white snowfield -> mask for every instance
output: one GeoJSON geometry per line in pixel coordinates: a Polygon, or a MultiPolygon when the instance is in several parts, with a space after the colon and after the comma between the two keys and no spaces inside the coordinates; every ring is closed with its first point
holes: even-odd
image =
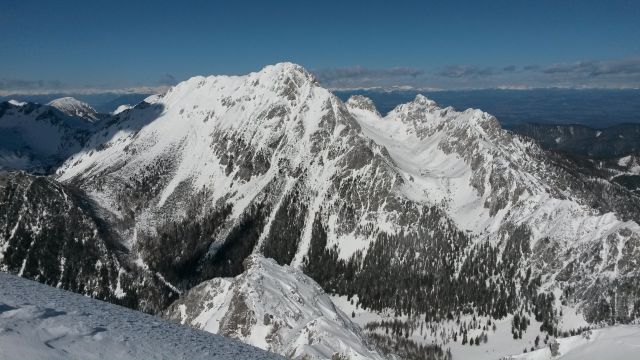
{"type": "Polygon", "coordinates": [[[532,352],[504,358],[508,360],[593,360],[607,359],[616,360],[636,360],[640,358],[640,326],[636,325],[621,325],[613,327],[593,330],[590,336],[580,335],[566,338],[558,339],[559,347],[559,354],[555,357],[551,355],[550,347],[543,348],[532,352]]]}
{"type": "Polygon", "coordinates": [[[233,340],[176,324],[153,316],[44,285],[36,282],[0,272],[0,360],[91,359],[218,359],[222,360],[251,359],[283,359],[279,356],[233,340]]]}
{"type": "Polygon", "coordinates": [[[289,266],[280,266],[274,260],[257,255],[252,255],[245,262],[245,272],[232,279],[215,278],[198,285],[185,294],[167,310],[166,316],[177,321],[206,331],[231,337],[261,348],[285,355],[290,358],[300,358],[305,356],[315,359],[330,359],[339,355],[352,360],[363,359],[385,359],[369,345],[359,326],[352,322],[348,315],[335,306],[331,299],[315,281],[297,269],[289,266]]]}

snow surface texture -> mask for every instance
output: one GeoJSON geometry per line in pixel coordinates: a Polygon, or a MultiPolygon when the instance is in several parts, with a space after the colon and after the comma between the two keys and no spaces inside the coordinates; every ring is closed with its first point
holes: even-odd
{"type": "Polygon", "coordinates": [[[317,283],[299,270],[289,266],[280,266],[272,259],[265,258],[259,255],[251,255],[245,262],[245,272],[233,279],[216,278],[202,283],[190,290],[171,306],[164,314],[168,318],[206,331],[231,337],[261,348],[282,354],[290,358],[298,358],[305,356],[321,359],[330,359],[337,353],[349,359],[384,359],[367,342],[360,328],[350,320],[348,316],[336,307],[328,296],[317,283]]]}
{"type": "Polygon", "coordinates": [[[282,359],[278,355],[220,336],[210,334],[135,311],[89,298],[0,272],[0,358],[4,360],[77,359],[188,359],[282,359]]]}
{"type": "Polygon", "coordinates": [[[558,339],[559,347],[559,354],[556,356],[552,356],[550,348],[548,347],[531,352],[503,358],[507,360],[573,360],[604,359],[627,360],[637,360],[640,356],[640,326],[634,325],[622,325],[613,327],[593,330],[588,334],[584,334],[565,338],[558,339]]]}

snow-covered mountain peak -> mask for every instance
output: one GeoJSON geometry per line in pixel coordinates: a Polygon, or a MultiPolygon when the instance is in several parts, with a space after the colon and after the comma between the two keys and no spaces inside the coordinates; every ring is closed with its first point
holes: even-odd
{"type": "Polygon", "coordinates": [[[417,94],[414,100],[399,105],[388,114],[399,113],[404,113],[427,112],[432,112],[441,109],[436,102],[428,98],[421,94],[417,94]]]}
{"type": "Polygon", "coordinates": [[[399,105],[387,114],[386,119],[396,119],[408,124],[412,124],[418,127],[426,127],[438,126],[445,122],[453,122],[459,127],[478,125],[496,127],[500,128],[499,123],[495,117],[487,113],[477,109],[468,109],[464,111],[458,111],[451,107],[442,108],[434,101],[419,93],[412,101],[399,105]]]}
{"type": "Polygon", "coordinates": [[[284,76],[297,77],[305,79],[312,82],[316,82],[315,77],[302,66],[294,63],[288,62],[283,62],[270,65],[266,66],[258,72],[258,74],[276,76],[284,76]]]}
{"type": "Polygon", "coordinates": [[[51,101],[47,105],[51,106],[56,108],[65,114],[69,116],[82,118],[88,121],[93,122],[98,120],[98,113],[88,104],[72,97],[63,97],[51,101]]]}
{"type": "Polygon", "coordinates": [[[365,110],[371,112],[376,116],[380,116],[380,115],[373,102],[370,98],[362,95],[353,95],[347,100],[346,105],[351,109],[360,109],[365,110]]]}
{"type": "Polygon", "coordinates": [[[120,105],[110,114],[115,115],[122,113],[124,111],[128,110],[132,108],[132,106],[128,104],[123,104],[121,105],[120,105]]]}
{"type": "Polygon", "coordinates": [[[7,101],[9,102],[8,103],[14,106],[22,107],[22,106],[26,105],[26,102],[22,102],[12,99],[7,101]]]}
{"type": "Polygon", "coordinates": [[[436,102],[432,100],[421,94],[417,94],[415,98],[412,103],[417,104],[428,107],[436,107],[438,106],[436,102]]]}
{"type": "MultiPolygon", "coordinates": [[[[248,88],[255,88],[256,91],[264,90],[273,91],[281,95],[290,96],[292,91],[299,90],[305,87],[313,86],[317,85],[317,81],[314,76],[300,65],[287,62],[268,65],[259,71],[250,73],[245,75],[225,75],[195,76],[176,85],[167,91],[166,96],[175,96],[174,93],[178,93],[184,96],[187,92],[191,92],[198,89],[209,89],[209,96],[215,96],[216,91],[232,96],[241,92],[246,92],[248,88]]],[[[145,102],[150,102],[148,98],[145,102]]]]}

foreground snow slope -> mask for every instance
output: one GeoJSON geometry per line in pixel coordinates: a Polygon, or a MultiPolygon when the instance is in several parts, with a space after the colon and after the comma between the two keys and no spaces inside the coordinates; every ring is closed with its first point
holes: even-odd
{"type": "Polygon", "coordinates": [[[0,358],[8,360],[37,359],[230,359],[281,359],[277,355],[222,337],[178,325],[146,314],[92,299],[0,272],[0,358]]]}
{"type": "Polygon", "coordinates": [[[289,266],[280,266],[272,259],[268,259],[258,255],[251,255],[245,262],[245,272],[233,279],[216,278],[205,282],[193,288],[166,311],[166,317],[203,330],[235,338],[247,343],[294,358],[306,356],[322,359],[330,359],[338,354],[345,356],[349,359],[380,359],[384,358],[369,345],[360,328],[350,320],[348,316],[336,307],[318,284],[299,270],[289,266]]]}
{"type": "Polygon", "coordinates": [[[549,347],[543,348],[532,352],[505,358],[511,360],[519,359],[534,360],[546,360],[550,359],[565,360],[611,359],[622,360],[634,360],[640,358],[640,326],[623,325],[592,331],[591,335],[587,337],[582,335],[559,339],[559,356],[552,357],[549,347]]]}

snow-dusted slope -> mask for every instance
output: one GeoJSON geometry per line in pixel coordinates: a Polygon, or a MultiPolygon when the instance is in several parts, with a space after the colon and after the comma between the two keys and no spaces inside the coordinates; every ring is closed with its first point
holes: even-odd
{"type": "Polygon", "coordinates": [[[8,360],[83,359],[217,359],[221,360],[252,359],[282,359],[282,357],[227,338],[192,329],[152,316],[48,286],[0,272],[0,358],[8,360]]]}
{"type": "Polygon", "coordinates": [[[552,356],[551,350],[549,346],[527,353],[506,357],[505,360],[549,360],[553,359],[562,360],[610,359],[623,360],[633,360],[638,359],[640,343],[640,326],[636,325],[622,325],[618,326],[594,330],[572,337],[558,339],[559,348],[557,356],[552,356]]]}
{"type": "Polygon", "coordinates": [[[341,355],[349,359],[382,359],[383,357],[374,350],[358,326],[351,322],[348,316],[336,307],[318,284],[299,270],[288,266],[280,266],[273,260],[254,254],[245,260],[245,272],[235,278],[228,279],[218,278],[204,282],[193,288],[167,309],[165,317],[210,332],[228,336],[267,350],[285,355],[289,358],[300,358],[304,356],[320,359],[331,359],[335,356],[341,355]]]}
{"type": "Polygon", "coordinates": [[[100,118],[99,114],[88,104],[84,102],[78,100],[72,97],[64,97],[53,100],[46,105],[56,108],[68,116],[82,118],[90,122],[94,122],[99,120],[100,118]]]}

